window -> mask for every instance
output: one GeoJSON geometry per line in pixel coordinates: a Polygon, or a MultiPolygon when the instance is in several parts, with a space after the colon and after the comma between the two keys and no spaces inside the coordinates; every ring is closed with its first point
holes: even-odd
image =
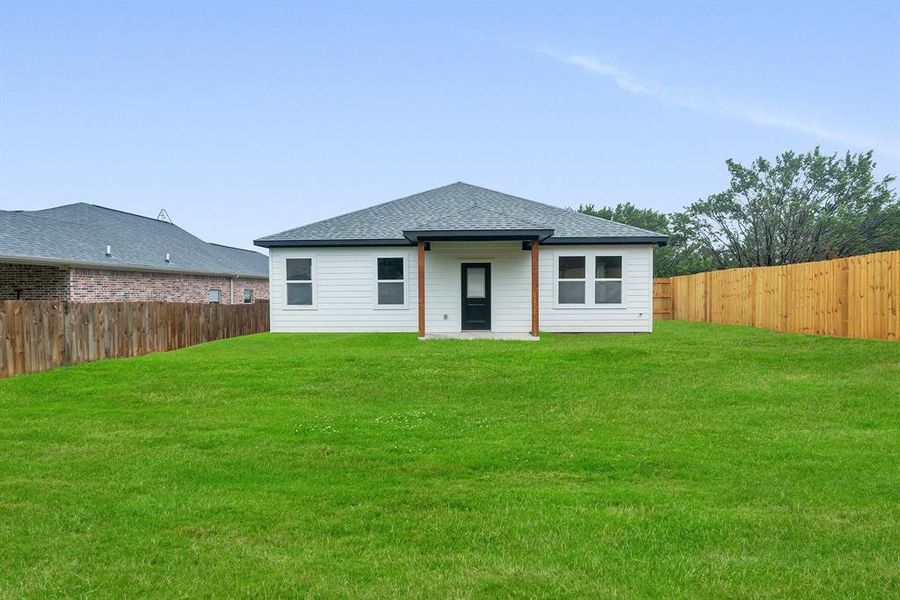
{"type": "Polygon", "coordinates": [[[406,305],[404,259],[400,257],[380,257],[376,258],[377,268],[376,282],[377,290],[377,306],[383,306],[402,307],[406,305]]]}
{"type": "Polygon", "coordinates": [[[622,300],[622,256],[595,256],[595,304],[621,304],[622,300]]]}
{"type": "Polygon", "coordinates": [[[244,289],[243,292],[243,302],[246,303],[252,303],[253,301],[253,293],[252,289],[244,289]]]}
{"type": "Polygon", "coordinates": [[[620,306],[623,301],[623,255],[609,255],[592,252],[584,255],[557,255],[556,306],[563,307],[582,308],[620,306]]]}
{"type": "Polygon", "coordinates": [[[558,259],[558,304],[585,304],[586,273],[584,256],[560,256],[558,259]]]}
{"type": "Polygon", "coordinates": [[[312,258],[289,258],[285,260],[286,278],[286,288],[287,305],[294,306],[313,306],[312,258]]]}
{"type": "Polygon", "coordinates": [[[220,290],[216,289],[210,289],[208,292],[208,303],[220,303],[221,299],[221,295],[220,290]]]}
{"type": "Polygon", "coordinates": [[[467,283],[466,298],[477,299],[484,299],[486,296],[486,269],[482,267],[467,267],[466,279],[467,283]]]}

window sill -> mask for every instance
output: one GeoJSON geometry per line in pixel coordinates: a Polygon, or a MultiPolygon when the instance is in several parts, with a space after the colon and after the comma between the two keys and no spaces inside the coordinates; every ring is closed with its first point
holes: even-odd
{"type": "Polygon", "coordinates": [[[374,305],[373,308],[375,310],[408,310],[410,305],[374,305]]]}

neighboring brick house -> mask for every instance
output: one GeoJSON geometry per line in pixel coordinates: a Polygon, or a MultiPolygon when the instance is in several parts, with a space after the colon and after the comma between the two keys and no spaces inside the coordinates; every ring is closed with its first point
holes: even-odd
{"type": "Polygon", "coordinates": [[[19,299],[54,299],[80,302],[151,301],[236,304],[268,299],[268,258],[262,253],[205,242],[169,222],[84,203],[79,203],[36,211],[0,211],[0,300],[19,299]]]}

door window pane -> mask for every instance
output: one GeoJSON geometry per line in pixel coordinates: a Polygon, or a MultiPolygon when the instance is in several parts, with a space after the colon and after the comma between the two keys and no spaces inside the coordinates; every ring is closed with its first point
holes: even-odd
{"type": "Polygon", "coordinates": [[[485,282],[485,268],[467,268],[467,289],[466,294],[467,298],[485,298],[485,293],[486,289],[485,282]]]}
{"type": "Polygon", "coordinates": [[[585,304],[585,281],[559,281],[559,304],[585,304]]]}
{"type": "Polygon", "coordinates": [[[298,259],[286,259],[286,267],[287,275],[286,279],[289,281],[294,281],[298,280],[305,281],[311,281],[311,268],[312,258],[300,258],[298,259]]]}
{"type": "Polygon", "coordinates": [[[287,305],[312,305],[312,283],[287,283],[287,305]]]}
{"type": "Polygon", "coordinates": [[[378,280],[404,280],[403,265],[403,258],[377,258],[378,272],[377,276],[378,280]]]}
{"type": "Polygon", "coordinates": [[[585,256],[574,256],[568,257],[564,256],[559,258],[559,279],[565,279],[572,278],[579,279],[585,277],[585,256]]]}
{"type": "Polygon", "coordinates": [[[403,292],[404,290],[404,285],[401,281],[396,283],[390,282],[380,282],[378,285],[378,304],[383,305],[400,305],[404,304],[403,292]]]}
{"type": "Polygon", "coordinates": [[[599,279],[617,279],[622,277],[622,256],[596,256],[595,273],[595,277],[599,279]]]}
{"type": "Polygon", "coordinates": [[[617,304],[621,303],[621,297],[622,281],[597,281],[595,284],[595,303],[600,304],[617,304]]]}

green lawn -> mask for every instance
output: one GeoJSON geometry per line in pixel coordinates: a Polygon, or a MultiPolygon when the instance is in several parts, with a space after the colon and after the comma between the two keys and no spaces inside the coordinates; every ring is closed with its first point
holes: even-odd
{"type": "Polygon", "coordinates": [[[94,363],[0,381],[0,596],[216,596],[220,595],[407,596],[783,596],[897,597],[900,585],[900,344],[781,334],[745,328],[665,322],[651,335],[545,335],[541,342],[417,341],[415,335],[259,335],[217,342],[170,353],[94,363]]]}

